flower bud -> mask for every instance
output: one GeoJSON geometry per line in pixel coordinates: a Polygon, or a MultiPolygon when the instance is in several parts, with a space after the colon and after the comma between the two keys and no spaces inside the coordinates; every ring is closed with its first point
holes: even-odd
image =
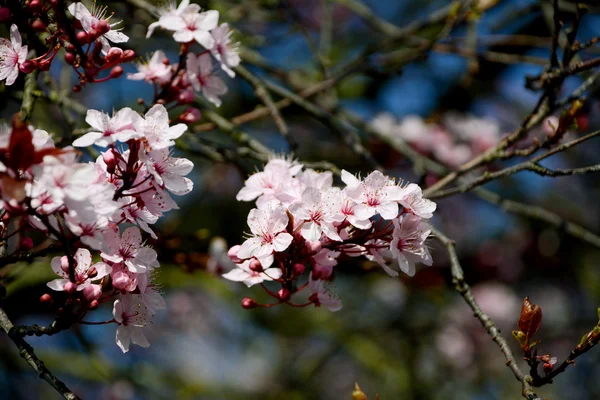
{"type": "Polygon", "coordinates": [[[178,104],[189,104],[193,102],[194,100],[194,92],[191,90],[184,90],[179,93],[177,100],[178,99],[178,104]]]}
{"type": "Polygon", "coordinates": [[[94,310],[98,308],[99,307],[99,303],[98,300],[93,300],[89,303],[88,308],[90,310],[94,310]]]}
{"type": "Polygon", "coordinates": [[[70,52],[66,52],[64,58],[65,62],[70,65],[73,65],[76,59],[74,54],[70,52]]]}
{"type": "Polygon", "coordinates": [[[320,241],[318,240],[314,241],[307,241],[306,240],[305,245],[310,255],[315,254],[319,252],[322,248],[322,245],[320,241]]]}
{"type": "Polygon", "coordinates": [[[303,274],[304,274],[305,270],[306,269],[304,264],[300,263],[295,263],[297,264],[294,264],[292,269],[294,277],[295,276],[299,276],[303,274]]]}
{"type": "Polygon", "coordinates": [[[45,294],[43,294],[40,298],[40,302],[49,304],[53,304],[53,299],[51,295],[47,293],[45,294]]]}
{"type": "Polygon", "coordinates": [[[128,286],[130,282],[130,278],[128,274],[122,271],[118,271],[112,274],[111,273],[112,283],[113,287],[118,290],[124,290],[128,286]]]}
{"type": "Polygon", "coordinates": [[[12,16],[9,8],[5,7],[0,7],[0,23],[2,23],[6,22],[10,20],[12,16]]]}
{"type": "Polygon", "coordinates": [[[277,293],[278,297],[283,301],[287,301],[291,297],[291,293],[288,289],[284,288],[281,288],[277,293]]]}
{"type": "Polygon", "coordinates": [[[527,296],[523,302],[520,317],[518,324],[519,330],[525,334],[529,340],[534,336],[538,329],[541,323],[542,317],[542,309],[538,305],[532,304],[527,296]]]}
{"type": "Polygon", "coordinates": [[[100,36],[100,35],[97,29],[92,28],[88,31],[87,31],[90,42],[94,40],[100,36]]]}
{"type": "Polygon", "coordinates": [[[257,307],[257,305],[256,301],[251,298],[247,297],[246,297],[242,299],[242,307],[246,309],[252,309],[257,307]]]}
{"type": "Polygon", "coordinates": [[[106,61],[111,63],[121,58],[123,54],[123,50],[117,47],[113,47],[111,48],[110,48],[105,57],[106,61]]]}
{"type": "Polygon", "coordinates": [[[546,374],[549,374],[553,369],[553,365],[550,363],[544,363],[543,366],[543,368],[546,374]]]}
{"type": "Polygon", "coordinates": [[[70,282],[65,283],[64,287],[64,291],[68,294],[73,294],[77,289],[77,284],[74,283],[69,281],[70,282]]]}
{"type": "Polygon", "coordinates": [[[40,12],[41,10],[41,4],[39,0],[31,0],[29,3],[29,7],[32,12],[40,12]]]}
{"type": "Polygon", "coordinates": [[[116,66],[112,68],[110,72],[110,77],[112,78],[116,78],[120,77],[123,73],[124,72],[122,67],[120,66],[116,66]]]}
{"type": "Polygon", "coordinates": [[[255,259],[254,259],[250,262],[249,266],[250,270],[260,273],[261,272],[264,270],[259,260],[255,259]]]}
{"type": "Polygon", "coordinates": [[[87,32],[83,31],[79,31],[76,35],[76,37],[77,41],[81,44],[85,44],[89,43],[90,39],[90,37],[87,32]]]}
{"type": "Polygon", "coordinates": [[[201,117],[201,111],[195,108],[191,107],[187,109],[179,116],[179,120],[186,123],[192,123],[197,122],[201,117]]]}
{"type": "Polygon", "coordinates": [[[45,31],[47,27],[46,24],[39,19],[35,19],[30,25],[33,30],[37,32],[41,32],[45,31]]]}
{"type": "Polygon", "coordinates": [[[232,262],[238,264],[242,262],[242,260],[237,257],[237,254],[241,246],[239,245],[235,245],[228,250],[228,256],[232,262]]]}
{"type": "Polygon", "coordinates": [[[76,85],[74,86],[73,87],[73,92],[77,93],[81,91],[82,88],[81,85],[76,85]]]}
{"type": "Polygon", "coordinates": [[[121,58],[122,62],[129,62],[135,59],[136,55],[134,50],[129,49],[124,51],[121,58]]]}
{"type": "Polygon", "coordinates": [[[32,239],[29,237],[24,237],[19,244],[19,250],[22,251],[28,251],[32,249],[34,244],[32,239]]]}
{"type": "Polygon", "coordinates": [[[102,152],[102,157],[107,167],[107,173],[111,174],[111,175],[115,173],[117,162],[117,160],[114,154],[114,150],[110,149],[103,153],[102,152]]]}
{"type": "Polygon", "coordinates": [[[38,62],[38,67],[40,71],[48,71],[50,68],[51,64],[50,60],[42,60],[38,62]]]}
{"type": "Polygon", "coordinates": [[[110,31],[110,26],[106,20],[102,19],[97,23],[96,28],[98,31],[100,36],[110,31]]]}
{"type": "Polygon", "coordinates": [[[89,302],[99,299],[102,293],[102,291],[100,285],[92,284],[87,286],[82,290],[82,291],[84,298],[89,302]]]}

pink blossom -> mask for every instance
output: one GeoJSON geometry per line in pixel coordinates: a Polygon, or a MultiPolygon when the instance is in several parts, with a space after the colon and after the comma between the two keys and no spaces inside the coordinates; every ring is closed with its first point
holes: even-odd
{"type": "Polygon", "coordinates": [[[390,244],[390,250],[394,258],[396,259],[401,270],[411,277],[415,274],[415,263],[420,262],[426,265],[432,265],[432,259],[425,242],[432,231],[427,224],[421,221],[420,217],[410,214],[403,215],[398,219],[393,220],[394,225],[393,238],[390,244]]]}
{"type": "Polygon", "coordinates": [[[221,105],[221,101],[219,97],[227,93],[228,89],[223,80],[214,74],[212,59],[209,54],[204,54],[197,56],[192,53],[189,53],[186,61],[186,75],[195,91],[201,92],[206,99],[218,107],[221,105]]]}
{"type": "MultiPolygon", "coordinates": [[[[100,280],[111,272],[111,267],[102,262],[97,263],[92,265],[92,258],[89,250],[79,247],[73,256],[75,263],[75,282],[73,282],[76,286],[78,291],[84,290],[93,281],[100,280]]],[[[70,282],[69,277],[69,262],[67,256],[54,257],[51,262],[51,266],[54,272],[63,279],[55,279],[46,285],[53,290],[59,291],[63,291],[66,284],[70,282]]]]}
{"type": "Polygon", "coordinates": [[[437,206],[436,203],[423,197],[422,190],[418,185],[411,183],[402,189],[399,201],[406,211],[412,213],[421,218],[431,218],[437,206]]]}
{"type": "Polygon", "coordinates": [[[6,85],[8,86],[13,84],[17,78],[19,73],[19,67],[26,61],[28,49],[28,45],[22,46],[22,39],[17,26],[12,23],[10,30],[10,41],[4,38],[0,38],[0,80],[6,80],[6,85]]]}
{"type": "Polygon", "coordinates": [[[394,219],[398,214],[398,205],[397,200],[399,200],[401,189],[393,184],[389,179],[379,171],[373,171],[362,182],[348,172],[344,170],[342,172],[342,180],[347,186],[345,190],[347,197],[359,204],[354,209],[355,216],[362,221],[369,218],[379,213],[383,219],[394,219]]]}
{"type": "Polygon", "coordinates": [[[293,184],[293,177],[300,172],[302,165],[286,160],[276,158],[269,161],[265,166],[263,171],[253,174],[246,180],[245,185],[238,193],[235,198],[239,201],[251,201],[258,198],[257,203],[258,208],[262,209],[270,202],[274,200],[280,200],[286,202],[290,202],[295,199],[295,195],[289,195],[290,188],[293,184]]]}
{"type": "Polygon", "coordinates": [[[163,61],[167,58],[165,54],[162,50],[157,50],[146,64],[138,63],[138,73],[128,73],[127,78],[131,80],[143,80],[146,82],[156,83],[160,85],[170,82],[172,75],[172,70],[170,65],[166,65],[163,61]]]}
{"type": "Polygon", "coordinates": [[[214,44],[210,50],[212,55],[221,63],[221,68],[232,78],[236,76],[232,68],[238,66],[241,60],[238,51],[237,45],[231,43],[231,36],[232,32],[227,23],[224,23],[213,29],[211,33],[214,39],[214,44]]]}
{"type": "Polygon", "coordinates": [[[122,298],[115,301],[113,309],[113,315],[114,319],[119,325],[116,332],[116,342],[123,352],[128,352],[129,348],[131,342],[141,347],[148,348],[150,345],[142,330],[150,322],[151,316],[147,306],[141,300],[140,295],[124,295],[120,297],[122,298]]]}
{"type": "Polygon", "coordinates": [[[158,187],[167,189],[171,193],[175,195],[184,195],[190,192],[194,186],[190,179],[185,177],[193,168],[193,164],[190,160],[183,158],[178,158],[172,157],[171,152],[167,149],[149,151],[149,156],[146,160],[146,164],[149,171],[155,179],[154,182],[158,187]]]}
{"type": "Polygon", "coordinates": [[[333,190],[324,192],[322,197],[320,189],[312,187],[308,187],[303,192],[301,201],[291,206],[289,210],[295,218],[296,225],[302,223],[301,234],[306,240],[313,241],[319,240],[322,233],[332,240],[338,241],[342,240],[333,224],[335,215],[341,201],[341,192],[333,190]]]}
{"type": "Polygon", "coordinates": [[[338,311],[342,308],[342,304],[340,299],[333,293],[326,282],[322,280],[317,279],[313,279],[312,272],[309,277],[309,287],[313,294],[311,297],[315,303],[316,306],[324,306],[330,311],[334,312],[338,311]]]}
{"type": "Polygon", "coordinates": [[[179,11],[179,7],[175,13],[161,17],[160,22],[161,26],[168,30],[174,31],[173,37],[177,42],[184,43],[195,41],[207,49],[211,49],[214,44],[214,40],[209,31],[217,27],[219,16],[219,12],[214,10],[200,13],[200,7],[196,4],[190,4],[179,11]]]}
{"type": "Polygon", "coordinates": [[[253,257],[262,258],[271,255],[273,251],[280,252],[288,248],[294,237],[285,231],[288,221],[288,217],[284,209],[272,203],[268,210],[252,209],[248,216],[248,224],[253,235],[242,244],[237,255],[241,259],[246,259],[253,257]]]}
{"type": "Polygon", "coordinates": [[[90,131],[74,141],[72,146],[79,147],[86,147],[94,144],[105,148],[116,141],[125,142],[129,140],[140,136],[136,131],[133,124],[133,119],[139,116],[131,109],[126,107],[116,112],[111,118],[108,114],[95,110],[87,110],[86,121],[94,130],[90,131]]]}
{"type": "Polygon", "coordinates": [[[167,17],[176,16],[180,16],[183,12],[189,5],[189,0],[182,0],[178,7],[175,0],[169,0],[169,1],[166,7],[158,9],[159,20],[149,25],[147,34],[145,38],[149,38],[152,35],[154,30],[158,27],[166,28],[163,23],[167,17]]]}
{"type": "Polygon", "coordinates": [[[109,27],[109,31],[101,35],[98,39],[102,45],[102,51],[106,54],[111,47],[109,41],[115,43],[123,43],[128,41],[128,37],[117,29],[114,28],[122,22],[118,21],[113,23],[108,23],[113,14],[110,14],[106,19],[107,11],[107,7],[96,7],[95,1],[90,12],[80,1],[69,5],[68,10],[73,16],[75,18],[80,21],[85,32],[89,33],[98,29],[100,21],[106,21],[109,27]]]}
{"type": "Polygon", "coordinates": [[[165,107],[160,104],[156,104],[142,117],[136,114],[137,118],[134,119],[134,125],[137,132],[146,139],[152,150],[159,150],[175,145],[174,140],[178,138],[187,130],[187,126],[182,123],[170,127],[168,113],[165,107]]]}
{"type": "Polygon", "coordinates": [[[281,269],[274,267],[265,268],[263,263],[263,272],[254,271],[250,269],[251,259],[249,259],[240,264],[236,264],[235,268],[221,276],[224,278],[236,282],[242,282],[249,287],[264,281],[271,281],[275,279],[279,279],[282,275],[281,269]]]}
{"type": "Polygon", "coordinates": [[[124,263],[131,272],[138,273],[142,273],[155,268],[159,266],[157,260],[157,255],[155,251],[149,247],[142,245],[142,240],[140,232],[137,227],[131,227],[126,229],[120,238],[118,230],[112,231],[106,235],[107,244],[110,252],[103,252],[101,255],[103,259],[115,263],[124,263]]]}

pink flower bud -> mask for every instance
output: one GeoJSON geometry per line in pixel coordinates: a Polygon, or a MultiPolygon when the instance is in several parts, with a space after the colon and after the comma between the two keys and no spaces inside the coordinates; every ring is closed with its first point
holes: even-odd
{"type": "Polygon", "coordinates": [[[76,85],[74,86],[73,87],[73,92],[77,93],[81,91],[82,88],[81,85],[76,85]]]}
{"type": "Polygon", "coordinates": [[[111,48],[110,48],[105,57],[106,61],[111,63],[121,58],[123,54],[123,50],[117,47],[113,47],[111,48]]]}
{"type": "Polygon", "coordinates": [[[181,104],[189,104],[193,102],[194,100],[194,92],[191,90],[184,90],[179,93],[178,98],[178,103],[181,104]]]}
{"type": "Polygon", "coordinates": [[[93,300],[89,303],[88,308],[90,310],[94,310],[98,308],[99,307],[99,303],[98,300],[93,300]]]}
{"type": "Polygon", "coordinates": [[[109,150],[103,153],[102,154],[103,161],[106,163],[107,167],[107,172],[111,175],[115,173],[117,162],[117,160],[112,149],[109,149],[109,150]]]}
{"type": "Polygon", "coordinates": [[[320,241],[318,240],[314,241],[307,241],[306,240],[305,245],[310,255],[318,253],[322,248],[322,245],[320,241]]]}
{"type": "Polygon", "coordinates": [[[201,111],[195,108],[191,107],[189,108],[188,108],[179,116],[179,120],[186,123],[193,123],[197,121],[201,118],[201,111]]]}
{"type": "Polygon", "coordinates": [[[2,23],[6,22],[10,20],[12,16],[9,8],[5,7],[0,7],[0,23],[2,23]]]}
{"type": "Polygon", "coordinates": [[[86,286],[82,291],[84,298],[89,302],[99,299],[102,294],[102,291],[100,285],[91,284],[91,285],[86,286]]]}
{"type": "Polygon", "coordinates": [[[26,237],[22,239],[19,245],[19,249],[22,251],[28,251],[32,249],[34,244],[32,239],[30,237],[26,237]]]}
{"type": "Polygon", "coordinates": [[[235,245],[228,250],[228,256],[232,262],[238,264],[242,262],[242,260],[237,257],[237,254],[241,246],[239,245],[235,245]]]}
{"type": "Polygon", "coordinates": [[[50,69],[51,63],[49,60],[43,60],[38,63],[38,67],[40,71],[47,71],[50,69]]]}
{"type": "Polygon", "coordinates": [[[281,288],[277,293],[278,296],[281,300],[286,301],[291,297],[291,293],[288,289],[284,288],[281,288]]]}
{"type": "Polygon", "coordinates": [[[116,78],[120,77],[123,73],[124,71],[122,67],[120,66],[116,66],[111,69],[110,76],[112,78],[116,78]]]}
{"type": "Polygon", "coordinates": [[[545,133],[549,135],[554,135],[555,132],[559,125],[559,121],[558,117],[554,116],[550,116],[543,120],[542,127],[545,133]]]}
{"type": "Polygon", "coordinates": [[[71,294],[77,291],[77,284],[74,283],[69,281],[70,282],[65,283],[64,288],[64,290],[67,294],[71,294]]]}
{"type": "Polygon", "coordinates": [[[75,60],[75,56],[73,53],[67,52],[64,57],[65,62],[70,65],[74,64],[75,60]]]}
{"type": "Polygon", "coordinates": [[[254,259],[250,262],[249,266],[250,270],[254,271],[255,272],[262,272],[263,270],[263,268],[259,260],[255,259],[254,259]]]}
{"type": "Polygon", "coordinates": [[[247,297],[246,297],[242,299],[242,303],[241,303],[243,308],[248,309],[256,308],[257,306],[257,305],[256,301],[251,298],[247,297]]]}
{"type": "Polygon", "coordinates": [[[90,40],[89,34],[84,31],[81,31],[77,33],[76,36],[77,41],[81,44],[87,44],[90,40]]]}
{"type": "Polygon", "coordinates": [[[52,304],[53,303],[53,299],[51,295],[46,293],[47,294],[43,294],[40,298],[40,302],[48,304],[52,304]]]}
{"type": "Polygon", "coordinates": [[[102,19],[97,23],[96,28],[98,31],[100,36],[110,31],[110,26],[106,20],[102,19]]]}
{"type": "Polygon", "coordinates": [[[129,62],[135,59],[136,55],[134,50],[128,49],[129,50],[125,50],[122,55],[122,62],[129,62]]]}
{"type": "Polygon", "coordinates": [[[45,31],[47,27],[46,24],[39,19],[35,19],[30,25],[33,30],[37,32],[41,32],[45,31]]]}
{"type": "Polygon", "coordinates": [[[95,40],[100,35],[97,29],[92,28],[88,31],[87,31],[90,42],[91,41],[95,40]]]}
{"type": "Polygon", "coordinates": [[[127,273],[120,271],[118,271],[112,274],[111,273],[112,283],[113,287],[118,290],[125,290],[125,288],[129,285],[130,281],[130,279],[127,273]]]}
{"type": "Polygon", "coordinates": [[[37,68],[37,62],[29,60],[25,60],[19,67],[19,70],[25,74],[30,73],[37,68]]]}
{"type": "Polygon", "coordinates": [[[304,274],[305,270],[306,269],[304,264],[298,263],[297,263],[293,265],[293,273],[295,276],[299,276],[303,274],[304,274]]]}
{"type": "Polygon", "coordinates": [[[39,0],[32,0],[31,2],[30,0],[29,6],[30,10],[34,12],[38,12],[41,11],[41,4],[39,0]]]}

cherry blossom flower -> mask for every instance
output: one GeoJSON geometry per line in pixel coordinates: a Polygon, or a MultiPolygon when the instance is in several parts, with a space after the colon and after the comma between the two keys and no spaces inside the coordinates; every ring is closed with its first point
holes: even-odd
{"type": "Polygon", "coordinates": [[[291,243],[294,237],[285,231],[288,221],[288,217],[285,210],[272,203],[269,210],[252,209],[248,216],[248,224],[253,235],[242,244],[237,254],[240,259],[247,259],[253,257],[262,258],[271,255],[273,251],[281,252],[285,250],[291,243]]]}
{"type": "Polygon", "coordinates": [[[237,46],[231,43],[231,36],[232,32],[227,23],[224,23],[213,29],[211,33],[214,39],[214,44],[210,50],[212,55],[221,63],[221,68],[232,78],[236,77],[232,68],[238,66],[241,60],[238,51],[237,46]]]}
{"type": "Polygon", "coordinates": [[[108,30],[105,34],[100,35],[98,39],[102,45],[102,49],[103,53],[107,53],[111,46],[109,42],[118,43],[123,43],[128,41],[128,36],[114,28],[122,22],[120,21],[109,23],[112,13],[106,19],[107,12],[107,7],[96,7],[95,1],[90,12],[80,1],[69,5],[68,10],[73,16],[75,18],[80,21],[83,28],[88,34],[96,32],[102,29],[102,25],[106,24],[108,26],[108,30]]]}
{"type": "Polygon", "coordinates": [[[184,43],[195,41],[207,49],[211,49],[215,41],[209,31],[217,27],[219,16],[219,11],[211,10],[200,13],[200,6],[196,4],[190,4],[184,8],[173,13],[160,18],[160,25],[168,30],[174,31],[173,37],[177,42],[184,43]]]}
{"type": "Polygon", "coordinates": [[[430,266],[432,263],[432,259],[428,249],[425,244],[425,241],[432,231],[427,224],[421,221],[420,217],[410,214],[406,214],[397,219],[393,220],[394,226],[393,239],[390,243],[390,250],[394,258],[396,259],[401,270],[411,277],[415,274],[415,263],[419,262],[430,266]]]}
{"type": "Polygon", "coordinates": [[[410,184],[402,189],[401,196],[399,201],[406,211],[414,214],[421,218],[427,219],[432,217],[437,206],[436,203],[423,197],[421,188],[415,184],[410,184]]]}
{"type": "Polygon", "coordinates": [[[114,319],[119,325],[116,332],[116,343],[124,353],[128,352],[131,342],[141,347],[148,348],[150,344],[143,333],[142,329],[150,322],[151,316],[147,307],[142,301],[141,296],[137,295],[124,295],[120,297],[122,298],[115,301],[113,309],[113,315],[114,319]]]}
{"type": "Polygon", "coordinates": [[[322,232],[332,240],[340,241],[342,240],[333,224],[335,215],[341,201],[341,193],[338,191],[326,191],[322,197],[320,189],[309,187],[304,190],[301,201],[291,206],[290,211],[294,217],[296,223],[302,223],[301,234],[306,240],[313,241],[319,240],[322,232]]]}
{"type": "Polygon", "coordinates": [[[152,149],[157,150],[164,149],[175,145],[174,140],[178,138],[187,130],[187,126],[182,123],[170,127],[168,113],[165,107],[160,104],[156,104],[142,117],[136,114],[137,118],[134,118],[134,126],[137,132],[145,138],[152,149]]]}
{"type": "Polygon", "coordinates": [[[355,209],[358,204],[346,196],[345,192],[341,191],[341,200],[337,204],[337,209],[335,214],[332,219],[337,223],[341,223],[347,221],[353,226],[360,229],[367,229],[371,227],[372,224],[369,218],[362,219],[356,218],[355,209]]]}
{"type": "Polygon", "coordinates": [[[329,279],[333,272],[333,267],[338,264],[337,259],[341,253],[341,252],[323,248],[316,254],[312,256],[313,267],[313,271],[312,273],[315,279],[329,279]]]}
{"type": "Polygon", "coordinates": [[[249,287],[263,282],[264,281],[271,281],[275,279],[279,279],[282,275],[281,269],[274,267],[265,268],[260,272],[251,270],[250,265],[254,259],[248,259],[240,264],[236,264],[235,268],[221,276],[224,278],[233,281],[242,282],[249,287]]]}
{"type": "Polygon", "coordinates": [[[10,30],[10,40],[4,38],[0,38],[0,81],[5,80],[8,87],[14,83],[18,76],[20,67],[26,60],[28,49],[28,45],[22,46],[22,39],[17,26],[12,23],[10,30]]]}
{"type": "Polygon", "coordinates": [[[149,274],[140,274],[138,278],[139,295],[141,300],[146,306],[150,313],[155,314],[158,310],[162,309],[166,309],[166,303],[159,290],[159,286],[154,282],[153,277],[149,274]]]}
{"type": "Polygon", "coordinates": [[[143,80],[148,83],[152,82],[160,85],[170,82],[172,75],[172,71],[171,66],[166,64],[163,62],[166,58],[165,53],[161,50],[156,50],[148,62],[144,64],[139,62],[138,67],[138,73],[128,73],[127,78],[131,80],[143,80]]]}
{"type": "Polygon", "coordinates": [[[383,219],[394,219],[398,214],[398,207],[397,200],[399,200],[401,189],[391,183],[389,179],[379,171],[373,171],[362,182],[348,172],[344,170],[342,172],[342,180],[347,186],[345,190],[348,197],[358,203],[354,210],[355,216],[361,220],[367,219],[376,214],[380,214],[383,219]]]}
{"type": "Polygon", "coordinates": [[[186,75],[194,89],[199,92],[209,101],[219,107],[221,104],[220,96],[224,95],[228,90],[223,80],[214,74],[212,59],[209,54],[201,54],[199,57],[189,52],[186,62],[186,75]]]}
{"type": "Polygon", "coordinates": [[[189,5],[189,0],[182,0],[178,7],[175,0],[170,0],[166,7],[158,9],[159,20],[149,25],[147,34],[145,38],[149,38],[157,27],[161,27],[166,30],[166,28],[163,24],[165,18],[173,16],[180,16],[183,12],[189,5]]]}
{"type": "Polygon", "coordinates": [[[78,147],[86,147],[94,144],[103,147],[108,146],[116,141],[125,142],[129,140],[140,136],[136,131],[133,124],[134,118],[139,116],[131,109],[126,107],[116,112],[111,118],[108,114],[95,110],[88,110],[86,116],[86,121],[94,130],[85,134],[73,142],[73,146],[78,147]]]}
{"type": "Polygon", "coordinates": [[[342,304],[340,299],[333,293],[326,282],[322,280],[317,279],[313,279],[312,272],[308,279],[309,283],[309,287],[313,294],[310,299],[314,302],[316,306],[324,306],[330,311],[334,312],[338,311],[342,308],[342,304]]]}
{"type": "Polygon", "coordinates": [[[155,183],[158,187],[167,189],[172,194],[180,196],[189,193],[193,187],[193,183],[190,179],[185,177],[193,168],[193,164],[190,160],[183,158],[178,158],[172,157],[171,152],[167,149],[155,150],[148,153],[149,157],[145,160],[149,172],[155,179],[155,183]]]}
{"type": "MultiPolygon", "coordinates": [[[[75,263],[75,280],[76,290],[79,291],[83,290],[90,285],[92,281],[100,280],[111,272],[111,267],[102,262],[96,263],[92,265],[92,258],[89,250],[79,247],[73,256],[75,263]]],[[[65,286],[69,281],[69,262],[66,255],[61,257],[54,257],[51,262],[51,267],[54,272],[62,278],[46,283],[49,288],[56,291],[61,291],[65,290],[65,286]]]]}
{"type": "Polygon", "coordinates": [[[130,271],[123,263],[116,263],[112,265],[112,270],[110,274],[111,278],[112,286],[117,290],[124,292],[132,292],[137,289],[138,283],[138,276],[141,276],[145,274],[141,274],[139,275],[130,271]]]}
{"type": "Polygon", "coordinates": [[[101,253],[102,258],[113,263],[123,263],[131,272],[138,273],[143,273],[158,267],[157,256],[156,251],[146,246],[142,245],[142,238],[138,227],[131,227],[126,229],[120,238],[118,230],[112,231],[106,235],[107,244],[110,251],[101,253]]]}

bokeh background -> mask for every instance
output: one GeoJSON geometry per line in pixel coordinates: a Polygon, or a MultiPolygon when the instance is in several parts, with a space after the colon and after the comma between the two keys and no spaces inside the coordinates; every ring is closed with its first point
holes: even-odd
{"type": "MultiPolygon", "coordinates": [[[[191,152],[179,151],[195,162],[193,193],[178,201],[182,210],[172,211],[159,228],[160,279],[169,309],[158,314],[148,336],[152,347],[122,354],[114,342],[115,326],[78,326],[55,336],[29,339],[37,354],[70,388],[87,399],[349,399],[356,381],[373,400],[377,392],[381,399],[519,399],[520,387],[506,366],[502,355],[452,287],[446,253],[432,241],[433,267],[419,269],[415,278],[389,278],[381,269],[367,263],[343,262],[337,267],[336,289],[345,306],[335,314],[319,308],[278,307],[245,311],[239,304],[245,295],[268,302],[263,291],[221,279],[207,253],[217,236],[231,245],[241,242],[250,205],[234,201],[246,175],[260,166],[251,160],[217,164],[191,152]]],[[[540,350],[562,359],[598,321],[596,309],[600,303],[600,250],[542,223],[511,215],[469,194],[439,201],[434,223],[455,240],[466,275],[481,306],[497,323],[519,358],[518,347],[509,334],[517,325],[521,302],[526,295],[543,309],[540,350]]],[[[344,79],[337,87],[314,98],[318,104],[349,110],[367,120],[384,111],[401,118],[412,114],[433,120],[450,111],[493,118],[506,134],[517,128],[541,94],[524,88],[525,76],[539,74],[545,66],[531,63],[496,63],[480,58],[477,72],[469,68],[474,60],[460,55],[434,52],[401,68],[371,58],[374,67],[344,79]]],[[[270,70],[244,63],[256,75],[281,82],[279,72],[307,87],[323,78],[323,68],[314,58],[319,49],[331,67],[343,63],[365,46],[383,40],[381,36],[339,1],[299,0],[198,1],[204,7],[221,11],[221,20],[232,24],[247,56],[268,63],[270,70]]],[[[480,38],[498,38],[492,46],[483,40],[477,51],[495,51],[548,60],[550,44],[546,1],[501,0],[473,23],[458,26],[447,40],[460,40],[473,28],[480,38]],[[504,34],[530,38],[525,45],[502,44],[504,34]]],[[[552,179],[526,172],[485,186],[505,197],[544,207],[595,232],[600,232],[597,177],[591,175],[552,179]]],[[[53,319],[52,308],[37,302],[52,274],[48,258],[0,271],[9,292],[2,305],[16,324],[49,324],[53,319]]],[[[298,145],[296,157],[309,161],[328,160],[355,173],[368,168],[327,126],[293,105],[282,112],[298,145]]],[[[59,396],[22,361],[10,340],[0,337],[0,399],[53,399],[59,396]]],[[[538,393],[544,398],[591,399],[600,397],[600,353],[594,349],[538,393]]],[[[162,48],[174,63],[179,49],[165,31],[145,40],[146,28],[154,19],[128,2],[104,1],[123,23],[131,46],[141,56],[162,48]]],[[[109,110],[135,105],[137,98],[152,99],[151,86],[123,78],[92,86],[72,97],[86,108],[109,110]]],[[[376,15],[400,26],[425,17],[449,1],[362,0],[376,15]]],[[[238,77],[226,80],[230,90],[218,112],[228,118],[250,111],[260,103],[251,86],[238,77]]],[[[362,138],[391,175],[423,183],[405,159],[374,138],[362,138]]],[[[545,161],[548,167],[564,168],[596,163],[599,146],[593,142],[545,161]]],[[[270,118],[264,118],[241,127],[278,153],[290,150],[270,118]]],[[[52,106],[38,104],[32,121],[59,137],[69,137],[68,125],[52,106]]],[[[600,128],[597,100],[592,95],[586,104],[585,122],[573,135],[600,128]]],[[[600,34],[600,17],[592,12],[582,18],[578,37],[582,42],[600,34]]],[[[194,133],[204,143],[233,146],[221,131],[194,133]]],[[[53,74],[62,87],[68,88],[74,83],[57,62],[53,74]]],[[[5,96],[0,101],[4,118],[19,108],[19,102],[5,96]]],[[[567,79],[560,94],[568,95],[584,78],[567,79]]],[[[96,320],[111,319],[108,305],[87,317],[96,320]]],[[[82,117],[75,117],[79,127],[84,126],[82,117]]]]}

